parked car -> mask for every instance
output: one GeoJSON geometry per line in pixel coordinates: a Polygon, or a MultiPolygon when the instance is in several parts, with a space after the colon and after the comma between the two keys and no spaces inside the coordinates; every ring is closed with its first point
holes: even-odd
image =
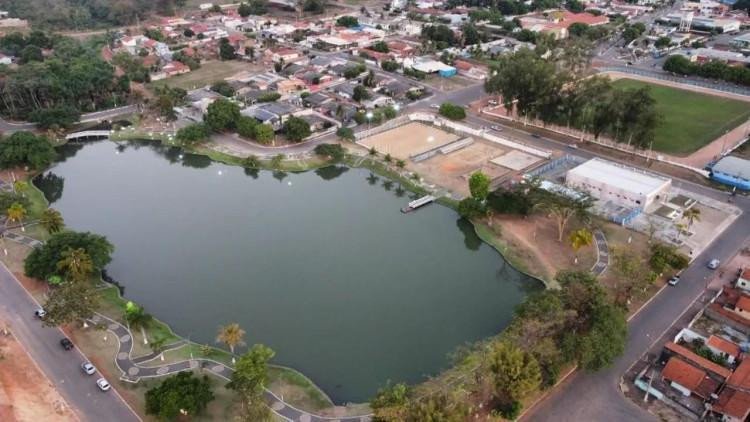
{"type": "Polygon", "coordinates": [[[103,391],[108,391],[111,387],[109,383],[103,378],[99,378],[96,382],[97,386],[103,391]]]}
{"type": "Polygon", "coordinates": [[[34,311],[35,316],[40,319],[43,319],[46,315],[46,311],[42,308],[38,308],[38,309],[34,311]]]}
{"type": "Polygon", "coordinates": [[[676,276],[672,276],[668,281],[668,284],[672,286],[676,286],[680,281],[680,277],[678,275],[674,275],[676,276]]]}
{"type": "Polygon", "coordinates": [[[717,259],[712,259],[712,260],[708,262],[707,267],[710,269],[714,270],[718,268],[720,264],[720,261],[717,259]]]}
{"type": "Polygon", "coordinates": [[[496,125],[492,125],[491,128],[491,129],[499,132],[503,130],[504,129],[500,126],[496,125]]]}
{"type": "Polygon", "coordinates": [[[67,338],[62,338],[60,341],[61,346],[66,350],[70,350],[74,348],[74,343],[73,345],[72,341],[67,338]]]}
{"type": "Polygon", "coordinates": [[[89,362],[85,362],[83,363],[82,363],[81,367],[84,372],[89,375],[92,375],[96,372],[96,368],[89,362]]]}
{"type": "Polygon", "coordinates": [[[431,104],[430,107],[434,109],[438,109],[441,107],[437,104],[431,104]]]}
{"type": "Polygon", "coordinates": [[[542,137],[539,134],[533,133],[530,135],[534,138],[540,139],[542,137]]]}

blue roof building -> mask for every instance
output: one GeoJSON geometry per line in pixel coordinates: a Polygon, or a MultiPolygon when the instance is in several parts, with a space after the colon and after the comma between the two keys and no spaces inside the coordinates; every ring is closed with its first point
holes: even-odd
{"type": "Polygon", "coordinates": [[[727,156],[718,161],[711,169],[711,179],[721,183],[741,189],[750,191],[750,160],[747,160],[732,156],[727,156]]]}

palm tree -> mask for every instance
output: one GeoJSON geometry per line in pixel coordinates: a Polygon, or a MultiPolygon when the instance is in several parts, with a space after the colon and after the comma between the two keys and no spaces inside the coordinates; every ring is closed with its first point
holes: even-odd
{"type": "Polygon", "coordinates": [[[43,212],[42,217],[40,221],[41,225],[50,233],[56,233],[61,231],[64,227],[64,220],[60,212],[52,208],[48,208],[43,212]]]}
{"type": "Polygon", "coordinates": [[[375,147],[371,147],[369,150],[369,155],[373,156],[377,154],[377,149],[376,151],[375,147]]]}
{"type": "Polygon", "coordinates": [[[71,280],[76,281],[84,281],[94,270],[94,265],[91,258],[84,248],[75,249],[69,248],[62,252],[62,259],[57,264],[57,269],[68,275],[71,280]]]}
{"type": "Polygon", "coordinates": [[[400,159],[396,161],[396,166],[400,169],[401,169],[405,168],[406,164],[407,163],[403,160],[400,159]]]}
{"type": "Polygon", "coordinates": [[[150,344],[150,348],[152,349],[153,353],[159,354],[162,361],[164,360],[164,357],[162,353],[161,353],[165,347],[167,338],[165,337],[163,337],[153,338],[150,344]]]}
{"type": "Polygon", "coordinates": [[[145,330],[145,328],[149,322],[154,318],[145,311],[143,307],[137,305],[131,301],[126,303],[125,314],[125,319],[131,329],[140,329],[143,337],[144,344],[148,344],[148,339],[145,330]]]}
{"type": "Polygon", "coordinates": [[[14,191],[22,195],[22,197],[25,197],[25,193],[28,189],[29,187],[28,183],[22,180],[18,180],[14,181],[13,186],[14,191]]]}
{"type": "MultiPolygon", "coordinates": [[[[21,224],[23,220],[26,216],[27,212],[24,206],[20,203],[16,202],[11,205],[6,211],[7,217],[7,222],[21,224]]],[[[23,229],[23,225],[21,228],[23,229]]]]}
{"type": "Polygon", "coordinates": [[[578,258],[577,254],[580,248],[591,245],[593,241],[593,234],[587,228],[582,228],[571,233],[570,238],[571,245],[575,252],[575,259],[574,263],[577,264],[578,262],[578,258]]]}
{"type": "Polygon", "coordinates": [[[683,212],[682,219],[687,220],[688,225],[686,226],[689,231],[694,222],[701,220],[701,213],[699,208],[692,207],[683,212]]]}
{"type": "MultiPolygon", "coordinates": [[[[218,334],[216,340],[217,343],[223,343],[228,346],[232,355],[234,354],[234,347],[245,344],[243,340],[245,332],[239,325],[238,323],[231,323],[227,325],[219,327],[218,334]]],[[[234,365],[235,362],[234,355],[231,359],[234,365]]]]}

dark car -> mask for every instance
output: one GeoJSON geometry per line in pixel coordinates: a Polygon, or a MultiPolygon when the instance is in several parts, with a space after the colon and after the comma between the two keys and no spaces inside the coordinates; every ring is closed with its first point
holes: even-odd
{"type": "Polygon", "coordinates": [[[60,340],[61,347],[62,346],[65,350],[69,350],[73,349],[74,345],[71,340],[67,339],[69,338],[64,338],[60,340]]]}

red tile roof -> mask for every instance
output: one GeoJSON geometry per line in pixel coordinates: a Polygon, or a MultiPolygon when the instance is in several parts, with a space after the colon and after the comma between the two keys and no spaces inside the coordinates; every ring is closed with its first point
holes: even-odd
{"type": "Polygon", "coordinates": [[[706,343],[707,345],[723,352],[730,356],[738,357],[741,352],[740,347],[736,344],[730,341],[720,337],[713,335],[711,335],[706,343]]]}
{"type": "Polygon", "coordinates": [[[750,411],[750,393],[730,388],[725,388],[719,395],[719,399],[713,406],[713,410],[724,415],[731,416],[740,420],[746,420],[750,411]]]}
{"type": "Polygon", "coordinates": [[[744,311],[750,311],[750,297],[743,295],[736,301],[735,307],[744,311]]]}
{"type": "Polygon", "coordinates": [[[665,344],[665,349],[669,350],[679,355],[689,362],[700,368],[711,372],[725,379],[733,373],[728,369],[696,354],[690,350],[673,342],[669,342],[665,344]]]}
{"type": "Polygon", "coordinates": [[[727,384],[734,387],[750,390],[750,359],[744,359],[729,378],[727,381],[727,384]]]}
{"type": "Polygon", "coordinates": [[[750,280],[750,268],[745,268],[741,274],[741,278],[745,279],[746,280],[750,280]]]}
{"type": "Polygon", "coordinates": [[[707,375],[705,371],[701,370],[677,357],[671,357],[662,371],[662,377],[672,382],[674,382],[684,387],[693,392],[697,390],[700,384],[707,375]]]}

